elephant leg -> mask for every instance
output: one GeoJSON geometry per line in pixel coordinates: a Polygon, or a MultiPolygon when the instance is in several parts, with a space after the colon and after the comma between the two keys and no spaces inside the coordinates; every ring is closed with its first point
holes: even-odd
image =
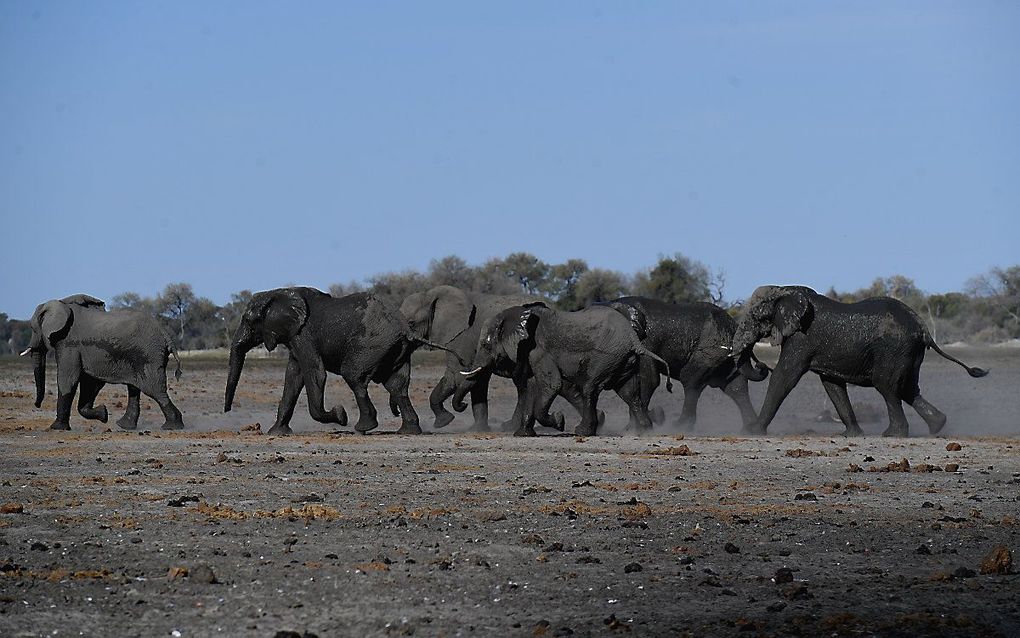
{"type": "Polygon", "coordinates": [[[408,393],[410,378],[410,362],[401,366],[384,382],[384,386],[390,394],[391,402],[396,404],[399,410],[402,421],[402,425],[396,433],[410,435],[423,434],[419,422],[419,418],[409,398],[408,393]]]}
{"type": "Polygon", "coordinates": [[[70,430],[69,420],[74,396],[78,386],[81,372],[80,360],[76,357],[64,357],[63,363],[58,359],[57,365],[58,369],[57,380],[58,391],[55,421],[51,424],[50,429],[55,430],[70,430]],[[61,363],[66,364],[62,368],[61,363]]]}
{"type": "Polygon", "coordinates": [[[907,420],[903,410],[901,399],[897,392],[889,388],[877,388],[882,395],[886,403],[889,417],[889,425],[882,435],[886,437],[906,437],[910,434],[907,420]]]}
{"type": "Polygon", "coordinates": [[[581,389],[583,401],[581,415],[581,422],[575,430],[575,434],[579,436],[593,436],[597,435],[598,426],[597,409],[597,402],[600,390],[591,388],[581,389]]]}
{"type": "Polygon", "coordinates": [[[92,420],[98,420],[104,424],[108,422],[108,411],[105,405],[101,405],[97,407],[93,405],[100,391],[106,383],[87,375],[83,375],[80,382],[78,405],[77,409],[79,414],[84,418],[92,420]]]}
{"type": "Polygon", "coordinates": [[[116,422],[119,428],[126,430],[136,430],[140,413],[140,396],[141,392],[138,386],[127,384],[128,396],[128,401],[125,414],[116,422]]]}
{"type": "Polygon", "coordinates": [[[355,431],[363,433],[370,431],[378,427],[377,411],[370,399],[367,386],[367,379],[357,379],[359,380],[349,381],[348,384],[354,394],[359,411],[359,419],[355,425],[355,431]]]}
{"type": "Polygon", "coordinates": [[[289,425],[297,402],[304,384],[299,361],[293,356],[288,359],[288,364],[285,374],[283,394],[279,403],[275,422],[268,432],[269,435],[282,436],[291,434],[292,430],[289,425]]]}
{"type": "Polygon", "coordinates": [[[930,434],[934,435],[939,433],[945,425],[947,419],[944,413],[943,413],[930,403],[920,394],[915,394],[912,399],[906,400],[924,420],[928,426],[930,434]]]}
{"type": "Polygon", "coordinates": [[[149,386],[148,391],[142,390],[158,404],[164,416],[165,420],[161,429],[166,430],[177,430],[184,429],[182,414],[169,397],[167,390],[166,369],[161,367],[154,373],[150,375],[153,381],[149,386]]]}
{"type": "Polygon", "coordinates": [[[519,366],[515,369],[511,378],[516,388],[517,396],[514,413],[510,419],[502,424],[501,429],[506,432],[514,432],[520,429],[527,408],[533,400],[531,394],[533,391],[533,384],[529,384],[529,380],[528,373],[524,366],[519,366]]]}
{"type": "Polygon", "coordinates": [[[697,420],[697,408],[700,398],[705,386],[702,382],[690,382],[684,385],[684,397],[682,411],[680,416],[674,420],[674,425],[679,428],[692,429],[697,420]]]}
{"type": "Polygon", "coordinates": [[[430,407],[433,412],[435,417],[433,425],[433,429],[439,429],[447,426],[455,419],[455,415],[445,408],[444,403],[448,398],[454,394],[455,388],[448,376],[444,374],[432,391],[429,398],[430,407]]]}
{"type": "Polygon", "coordinates": [[[775,417],[782,403],[809,368],[809,361],[803,357],[788,354],[789,351],[781,351],[779,360],[771,376],[762,407],[757,419],[749,425],[744,426],[744,431],[753,434],[765,434],[769,425],[775,417]]]}
{"type": "Polygon", "coordinates": [[[844,436],[861,436],[863,432],[859,425],[848,396],[846,383],[840,380],[829,377],[821,377],[821,382],[839,417],[845,426],[844,436]]]}
{"type": "MultiPolygon", "coordinates": [[[[647,412],[653,424],[665,423],[665,413],[661,405],[651,410],[649,407],[652,396],[662,382],[655,362],[648,357],[642,356],[641,360],[640,375],[640,400],[642,408],[647,412]]],[[[629,426],[637,426],[633,412],[630,416],[631,422],[629,426]]]]}
{"type": "Polygon", "coordinates": [[[477,432],[486,432],[490,431],[488,423],[488,388],[491,375],[485,375],[483,379],[480,374],[470,392],[474,423],[470,429],[477,432]]]}
{"type": "Polygon", "coordinates": [[[554,363],[543,358],[533,363],[534,376],[527,384],[527,398],[519,427],[514,433],[514,436],[536,436],[534,425],[538,416],[547,414],[556,396],[561,392],[563,384],[562,378],[554,363]]]}
{"type": "Polygon", "coordinates": [[[647,405],[643,403],[644,399],[642,391],[642,381],[640,377],[635,375],[619,387],[615,391],[627,405],[630,419],[628,429],[633,428],[638,434],[651,432],[653,425],[647,409],[647,405]]]}
{"type": "Polygon", "coordinates": [[[317,422],[327,424],[334,424],[344,427],[347,423],[347,416],[345,410],[341,407],[334,407],[327,411],[324,406],[324,391],[326,379],[326,372],[321,361],[316,361],[310,365],[300,364],[310,416],[317,422]]]}
{"type": "Polygon", "coordinates": [[[737,375],[723,388],[723,392],[734,402],[740,411],[743,425],[746,427],[757,419],[757,415],[750,400],[747,378],[742,375],[737,375]]]}

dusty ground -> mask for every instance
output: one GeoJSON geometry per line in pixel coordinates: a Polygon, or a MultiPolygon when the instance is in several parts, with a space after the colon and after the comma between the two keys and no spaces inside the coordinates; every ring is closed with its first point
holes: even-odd
{"type": "MultiPolygon", "coordinates": [[[[550,436],[528,440],[463,433],[464,417],[438,436],[404,437],[323,432],[299,405],[295,436],[283,440],[258,434],[272,423],[284,373],[279,361],[249,361],[232,414],[219,414],[226,369],[221,361],[185,361],[186,375],[172,392],[193,432],[159,433],[159,412],[146,400],[141,422],[151,433],[124,433],[72,417],[73,433],[45,432],[54,415],[52,395],[39,411],[32,407],[31,373],[25,361],[0,361],[0,502],[9,513],[0,513],[0,635],[274,635],[280,630],[321,635],[446,635],[731,634],[745,629],[751,635],[1016,635],[1020,628],[1020,575],[979,574],[982,559],[998,546],[1020,550],[1020,352],[986,350],[957,352],[970,363],[992,368],[991,376],[978,380],[929,354],[921,389],[951,419],[942,437],[930,439],[914,414],[911,439],[842,439],[840,426],[816,417],[826,407],[818,379],[806,377],[784,407],[769,439],[740,438],[736,410],[719,391],[706,391],[696,433],[588,438],[550,436]],[[904,459],[911,471],[873,472],[904,459]]],[[[428,430],[427,393],[439,370],[428,355],[418,362],[412,397],[428,430]]],[[[501,382],[493,391],[493,417],[509,416],[511,387],[501,382]]],[[[101,396],[116,419],[123,410],[124,389],[108,387],[101,396]]],[[[623,427],[623,404],[607,397],[610,432],[623,427]]],[[[851,393],[861,413],[881,404],[873,390],[851,393]]],[[[350,394],[334,379],[328,395],[354,413],[350,394]]],[[[659,394],[654,401],[675,411],[680,397],[659,394]]],[[[863,426],[871,434],[885,429],[884,414],[863,426]]],[[[395,430],[399,420],[387,416],[380,430],[395,430]]],[[[759,405],[765,383],[754,385],[753,400],[759,405]]],[[[372,391],[383,415],[383,394],[372,391]]]]}

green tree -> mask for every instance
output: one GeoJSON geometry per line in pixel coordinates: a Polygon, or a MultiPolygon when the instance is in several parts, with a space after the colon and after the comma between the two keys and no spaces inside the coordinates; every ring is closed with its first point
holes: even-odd
{"type": "Polygon", "coordinates": [[[626,294],[626,288],[625,277],[619,272],[605,269],[595,268],[587,271],[580,275],[576,284],[575,297],[578,308],[582,308],[596,302],[612,300],[626,294]]]}
{"type": "Polygon", "coordinates": [[[635,280],[635,293],[672,303],[709,301],[713,298],[710,286],[712,282],[712,275],[704,264],[677,253],[671,257],[661,256],[658,262],[646,275],[635,280]]]}
{"type": "Polygon", "coordinates": [[[541,291],[546,296],[553,300],[560,309],[567,310],[574,310],[584,307],[578,298],[577,287],[580,279],[589,269],[588,264],[582,259],[570,259],[561,264],[551,265],[541,291]]]}

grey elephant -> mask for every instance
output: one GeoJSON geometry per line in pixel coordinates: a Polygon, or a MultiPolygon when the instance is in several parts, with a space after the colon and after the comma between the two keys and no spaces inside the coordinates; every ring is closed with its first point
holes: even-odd
{"type": "Polygon", "coordinates": [[[107,312],[103,301],[88,295],[80,294],[39,304],[31,318],[32,336],[29,346],[21,355],[33,355],[36,392],[35,406],[40,408],[45,392],[46,355],[53,350],[57,366],[57,396],[56,419],[50,427],[56,430],[70,430],[69,417],[74,396],[80,385],[78,412],[84,418],[108,422],[108,412],[105,405],[94,406],[94,402],[105,383],[126,384],[128,391],[128,403],[125,415],[116,422],[120,428],[132,430],[136,428],[140,412],[140,392],[158,402],[165,418],[163,430],[180,429],[184,427],[181,413],[167,394],[166,368],[171,354],[177,361],[176,378],[180,378],[180,362],[171,339],[153,316],[130,310],[114,310],[107,312]]]}
{"type": "MultiPolygon", "coordinates": [[[[768,369],[751,354],[739,367],[729,353],[737,323],[725,310],[711,303],[669,303],[645,297],[629,296],[603,303],[620,312],[631,321],[644,345],[668,362],[673,376],[684,388],[683,409],[673,425],[692,428],[697,419],[697,408],[700,397],[706,387],[718,388],[731,398],[740,411],[744,426],[751,423],[758,417],[749,399],[748,381],[762,381],[768,374],[768,369]]],[[[659,384],[659,373],[653,361],[645,358],[642,372],[641,403],[647,409],[651,396],[659,384]]],[[[659,420],[661,409],[650,413],[654,420],[659,420]]],[[[636,414],[631,414],[632,425],[636,426],[639,421],[636,414]]]]}
{"type": "Polygon", "coordinates": [[[453,352],[447,352],[445,372],[430,394],[429,403],[435,417],[433,428],[443,428],[454,420],[455,416],[444,407],[444,402],[452,396],[452,403],[457,412],[465,409],[464,397],[470,393],[474,421],[472,430],[488,431],[488,389],[491,373],[479,374],[470,382],[459,373],[463,366],[461,361],[473,362],[482,325],[502,310],[539,300],[525,295],[493,295],[470,292],[448,285],[441,285],[420,293],[409,295],[402,304],[400,309],[413,333],[423,338],[442,344],[453,352]]]}
{"type": "Polygon", "coordinates": [[[758,419],[745,427],[748,432],[763,434],[775,416],[782,402],[808,370],[817,373],[849,436],[862,434],[847,393],[847,384],[876,388],[886,401],[890,424],[883,434],[887,436],[908,436],[908,425],[901,402],[911,405],[924,420],[933,435],[945,426],[946,416],[919,394],[919,371],[928,348],[965,368],[971,377],[984,377],[988,371],[967,365],[941,350],[918,315],[904,303],[890,297],[879,297],[848,304],[831,299],[803,286],[763,286],[756,289],[746,305],[732,342],[732,355],[740,366],[747,361],[756,342],[767,336],[782,349],[774,369],[758,419]]]}
{"type": "Polygon", "coordinates": [[[406,321],[395,306],[371,293],[357,293],[337,298],[313,288],[294,287],[257,292],[246,307],[232,340],[224,412],[230,412],[247,352],[262,343],[270,352],[282,343],[289,351],[283,394],[270,435],[286,435],[292,432],[289,423],[302,388],[306,391],[310,416],[318,422],[347,426],[347,413],[342,407],[325,410],[324,389],[327,372],[341,375],[354,394],[360,412],[355,431],[365,433],[378,427],[377,411],[368,395],[368,382],[382,383],[389,393],[391,413],[402,418],[400,434],[421,434],[419,419],[408,397],[411,353],[422,343],[439,346],[410,334],[406,321]]]}
{"type": "Polygon", "coordinates": [[[662,366],[667,376],[667,390],[672,391],[668,363],[647,349],[640,341],[634,328],[623,315],[610,307],[596,306],[573,312],[556,311],[538,303],[504,310],[485,323],[481,330],[472,369],[461,372],[468,380],[498,368],[513,367],[512,377],[518,390],[518,400],[514,420],[518,425],[515,436],[535,436],[534,423],[538,420],[548,418],[549,409],[556,396],[562,395],[580,408],[581,420],[574,433],[585,436],[596,435],[600,423],[597,406],[599,396],[604,389],[614,390],[637,416],[643,430],[651,427],[649,416],[641,404],[639,371],[642,358],[648,358],[662,366]]]}

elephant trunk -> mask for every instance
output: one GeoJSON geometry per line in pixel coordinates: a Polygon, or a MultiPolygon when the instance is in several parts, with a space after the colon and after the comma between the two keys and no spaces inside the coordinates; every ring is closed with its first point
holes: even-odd
{"type": "Polygon", "coordinates": [[[472,388],[475,382],[468,378],[462,378],[458,384],[451,402],[452,407],[458,412],[462,412],[467,408],[467,404],[465,398],[472,388]]]}
{"type": "Polygon", "coordinates": [[[36,391],[35,407],[40,408],[43,401],[45,392],[46,366],[46,351],[41,349],[35,349],[31,351],[34,368],[34,376],[36,391]]]}
{"type": "Polygon", "coordinates": [[[232,404],[247,352],[254,347],[252,332],[246,324],[242,323],[234,339],[230,352],[228,377],[225,391],[224,412],[231,412],[232,404]]]}

